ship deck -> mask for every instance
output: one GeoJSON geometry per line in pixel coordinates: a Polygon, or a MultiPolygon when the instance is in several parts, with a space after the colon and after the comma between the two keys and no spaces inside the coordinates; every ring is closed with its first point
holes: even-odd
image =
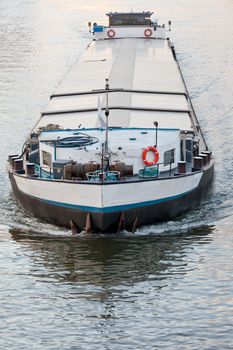
{"type": "Polygon", "coordinates": [[[177,63],[174,59],[168,40],[132,38],[93,41],[89,46],[79,61],[75,64],[52,96],[50,102],[36,125],[35,129],[45,127],[49,124],[59,125],[60,129],[93,128],[100,127],[97,111],[106,107],[105,78],[109,79],[110,88],[109,99],[109,107],[110,111],[109,122],[110,127],[138,128],[153,127],[153,122],[157,121],[160,128],[173,128],[184,130],[193,131],[195,127],[187,94],[177,63]]]}

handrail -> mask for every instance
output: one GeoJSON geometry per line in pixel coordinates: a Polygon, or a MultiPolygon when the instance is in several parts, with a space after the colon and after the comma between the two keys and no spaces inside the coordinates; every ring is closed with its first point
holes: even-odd
{"type": "MultiPolygon", "coordinates": [[[[190,114],[190,110],[188,108],[186,109],[179,109],[159,108],[146,108],[136,107],[118,106],[112,106],[107,109],[112,110],[127,110],[138,111],[157,112],[162,112],[181,113],[186,113],[190,114]]],[[[91,112],[98,111],[98,108],[86,108],[88,109],[66,110],[42,112],[41,115],[42,117],[47,115],[51,115],[70,114],[74,113],[91,112]]],[[[101,109],[104,110],[105,110],[105,108],[101,109]]]]}
{"type": "Polygon", "coordinates": [[[41,165],[35,164],[35,172],[40,178],[45,179],[54,179],[54,177],[52,173],[51,169],[51,167],[49,172],[48,172],[41,168],[43,167],[39,166],[41,165]]]}
{"type": "MultiPolygon", "coordinates": [[[[139,90],[131,89],[117,88],[115,89],[111,89],[110,88],[109,93],[114,92],[120,92],[133,93],[152,94],[171,95],[180,95],[187,96],[187,94],[184,90],[184,92],[174,91],[162,91],[156,90],[158,91],[152,90],[139,90]]],[[[60,93],[52,94],[50,97],[50,99],[60,97],[64,97],[86,95],[96,94],[105,93],[105,90],[101,89],[97,89],[90,91],[76,92],[64,93],[60,93]]]]}
{"type": "Polygon", "coordinates": [[[154,177],[158,178],[160,173],[159,171],[159,167],[162,165],[167,166],[165,165],[169,165],[169,177],[171,177],[172,169],[172,164],[175,162],[159,162],[161,163],[157,163],[152,166],[145,166],[142,172],[143,176],[141,177],[154,177]],[[146,176],[146,173],[147,169],[152,169],[154,168],[157,170],[155,171],[154,172],[155,176],[153,176],[153,172],[152,170],[151,175],[146,176]]]}

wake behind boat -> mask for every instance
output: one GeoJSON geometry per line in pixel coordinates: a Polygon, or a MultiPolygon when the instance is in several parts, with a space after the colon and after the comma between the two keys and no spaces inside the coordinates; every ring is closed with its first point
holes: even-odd
{"type": "Polygon", "coordinates": [[[174,48],[167,36],[165,25],[159,25],[157,20],[153,20],[151,12],[116,13],[107,13],[109,20],[109,26],[90,24],[93,40],[79,61],[73,67],[51,98],[46,110],[42,114],[26,141],[21,155],[10,155],[8,161],[8,171],[15,196],[20,204],[27,212],[53,224],[70,227],[77,232],[81,230],[103,232],[119,231],[123,229],[133,231],[140,226],[174,218],[195,207],[205,198],[212,184],[214,164],[211,153],[208,149],[189,97],[176,57],[174,48]]]}

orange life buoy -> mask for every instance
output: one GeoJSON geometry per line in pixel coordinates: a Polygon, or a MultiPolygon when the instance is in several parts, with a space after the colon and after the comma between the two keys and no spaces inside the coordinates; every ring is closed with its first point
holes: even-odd
{"type": "Polygon", "coordinates": [[[144,34],[145,37],[150,37],[152,34],[152,30],[150,28],[146,28],[148,29],[145,29],[144,34]]]}
{"type": "Polygon", "coordinates": [[[112,38],[115,37],[115,33],[116,34],[114,30],[112,29],[110,29],[110,31],[109,29],[107,33],[108,37],[112,38]]]}
{"type": "Polygon", "coordinates": [[[154,165],[158,162],[159,158],[159,153],[156,147],[152,146],[149,146],[143,150],[142,155],[142,159],[145,165],[150,166],[154,165]],[[154,156],[154,159],[152,161],[148,161],[147,158],[147,153],[149,152],[153,152],[154,156]]]}

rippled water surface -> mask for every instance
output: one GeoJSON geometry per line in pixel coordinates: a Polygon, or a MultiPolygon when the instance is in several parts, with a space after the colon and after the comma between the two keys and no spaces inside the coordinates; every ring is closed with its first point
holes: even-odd
{"type": "Polygon", "coordinates": [[[139,0],[86,1],[72,0],[0,0],[0,243],[0,349],[170,349],[233,349],[233,256],[233,158],[232,154],[233,116],[233,0],[172,0],[144,1],[143,6],[139,0]],[[71,232],[48,225],[26,215],[16,204],[11,192],[5,168],[5,162],[9,153],[18,153],[27,135],[59,82],[80,56],[90,40],[87,28],[88,20],[100,22],[107,11],[131,10],[153,10],[163,23],[172,20],[171,38],[174,42],[182,70],[204,133],[216,160],[214,185],[210,197],[202,206],[175,221],[142,228],[133,235],[126,232],[109,237],[101,236],[90,236],[72,237],[71,232]]]}

